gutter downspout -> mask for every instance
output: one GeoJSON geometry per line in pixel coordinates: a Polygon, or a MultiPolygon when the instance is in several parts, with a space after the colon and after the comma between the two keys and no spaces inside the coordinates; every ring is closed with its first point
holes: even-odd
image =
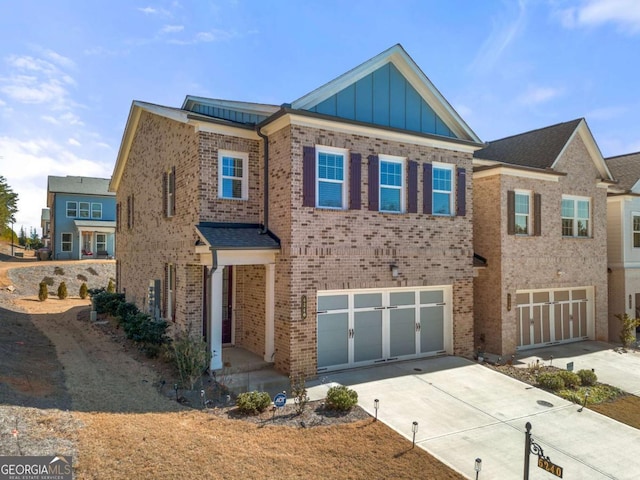
{"type": "Polygon", "coordinates": [[[209,278],[211,278],[214,272],[217,270],[218,266],[217,251],[214,247],[210,247],[210,250],[212,254],[212,263],[210,271],[208,274],[209,278]]]}
{"type": "Polygon", "coordinates": [[[269,170],[269,141],[268,136],[262,133],[261,129],[258,125],[256,128],[256,133],[262,138],[264,143],[263,147],[264,167],[264,181],[263,196],[264,202],[263,206],[264,212],[264,223],[262,231],[260,233],[265,235],[268,231],[269,207],[269,178],[268,174],[269,170]]]}

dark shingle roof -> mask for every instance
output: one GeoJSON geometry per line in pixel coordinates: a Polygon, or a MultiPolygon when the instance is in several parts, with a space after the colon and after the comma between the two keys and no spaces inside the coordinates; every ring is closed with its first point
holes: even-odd
{"type": "Polygon", "coordinates": [[[613,176],[618,182],[617,186],[626,191],[629,191],[637,182],[640,178],[640,152],[622,155],[605,159],[606,163],[610,170],[613,176]]]}
{"type": "Polygon", "coordinates": [[[219,250],[247,250],[280,249],[280,240],[271,232],[262,233],[263,227],[258,224],[234,223],[222,223],[204,222],[197,225],[196,228],[209,244],[212,247],[219,250]]]}
{"type": "Polygon", "coordinates": [[[571,121],[558,124],[493,141],[487,143],[488,147],[475,151],[474,158],[490,160],[517,165],[543,169],[550,169],[569,139],[583,119],[577,119],[571,121]]]}

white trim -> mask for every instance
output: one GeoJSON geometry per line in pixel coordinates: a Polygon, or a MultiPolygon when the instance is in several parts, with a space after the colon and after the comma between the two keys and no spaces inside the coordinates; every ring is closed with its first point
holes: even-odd
{"type": "Polygon", "coordinates": [[[514,227],[517,228],[517,222],[515,222],[515,218],[516,220],[518,215],[517,210],[517,195],[525,196],[529,199],[528,203],[527,222],[527,233],[515,233],[516,235],[521,236],[532,236],[532,194],[531,190],[514,189],[514,227]]]}
{"type": "Polygon", "coordinates": [[[333,147],[321,145],[315,145],[315,205],[317,209],[340,210],[346,210],[348,207],[348,196],[349,166],[349,150],[347,149],[333,147]],[[319,175],[320,163],[319,158],[322,153],[342,156],[343,162],[342,171],[343,169],[343,178],[341,181],[328,179],[322,179],[323,182],[330,183],[342,183],[342,203],[341,207],[337,207],[323,206],[319,205],[320,185],[319,186],[321,180],[319,175]]]}
{"type": "Polygon", "coordinates": [[[77,218],[82,219],[91,219],[91,202],[89,201],[78,201],[78,213],[77,218]],[[82,211],[86,211],[87,216],[82,216],[82,211]],[[86,210],[81,207],[83,204],[87,205],[86,210]]]}
{"type": "Polygon", "coordinates": [[[66,201],[65,208],[65,212],[66,218],[78,218],[79,209],[78,206],[79,201],[66,201]],[[75,204],[75,210],[76,214],[74,215],[69,215],[69,204],[75,204]]]}
{"type": "Polygon", "coordinates": [[[60,252],[69,253],[73,252],[73,239],[74,235],[73,232],[61,232],[61,234],[60,241],[61,239],[60,248],[60,252]],[[69,235],[71,239],[70,242],[65,242],[64,239],[63,240],[64,235],[69,235]],[[65,243],[69,243],[70,245],[70,249],[68,250],[64,250],[64,245],[65,243]]]}
{"type": "MultiPolygon", "coordinates": [[[[231,265],[261,265],[274,264],[276,259],[276,254],[280,252],[279,250],[217,250],[217,255],[218,265],[222,266],[231,265]]],[[[212,255],[209,246],[204,246],[196,246],[196,252],[199,256],[199,265],[212,266],[212,255]]]]}
{"type": "Polygon", "coordinates": [[[103,208],[103,204],[100,202],[91,202],[91,207],[90,205],[91,211],[91,218],[101,220],[103,215],[102,216],[103,208]],[[94,216],[94,205],[98,205],[99,206],[100,216],[94,216]]]}
{"type": "Polygon", "coordinates": [[[588,197],[564,194],[561,197],[560,213],[561,219],[561,229],[562,227],[562,219],[570,217],[563,217],[562,212],[562,201],[567,200],[573,201],[574,205],[574,214],[573,219],[574,223],[573,228],[573,235],[565,235],[561,230],[561,237],[566,238],[587,239],[592,238],[592,225],[593,221],[592,206],[592,199],[588,197]],[[583,236],[577,235],[577,221],[579,220],[577,202],[581,201],[587,201],[589,205],[588,230],[587,236],[583,236]]]}
{"type": "MultiPolygon", "coordinates": [[[[629,231],[631,235],[630,246],[632,253],[635,249],[639,249],[634,251],[640,251],[640,246],[636,247],[634,244],[634,235],[636,231],[634,229],[634,217],[640,217],[640,212],[638,211],[631,211],[630,214],[631,217],[629,225],[629,231]]],[[[622,225],[622,229],[624,233],[624,225],[622,225]]],[[[640,234],[640,230],[637,230],[638,234],[640,234]]]]}
{"type": "MultiPolygon", "coordinates": [[[[473,179],[479,179],[497,175],[505,175],[523,178],[549,181],[554,182],[558,182],[561,176],[551,172],[538,172],[506,166],[503,166],[485,170],[473,172],[473,179]]],[[[473,159],[473,165],[477,164],[476,159],[473,159]]]]}
{"type": "Polygon", "coordinates": [[[406,186],[407,182],[406,175],[406,157],[395,156],[391,155],[379,154],[378,157],[379,162],[378,167],[378,188],[379,210],[380,212],[398,214],[406,213],[406,186]],[[400,176],[401,180],[401,184],[400,187],[386,185],[382,186],[381,173],[382,162],[400,164],[401,168],[400,176]],[[382,188],[387,188],[400,191],[400,207],[399,211],[391,210],[384,210],[381,208],[382,200],[382,188]]]}
{"type": "Polygon", "coordinates": [[[218,154],[218,198],[226,200],[248,200],[248,181],[249,159],[249,155],[247,152],[243,152],[219,149],[218,154]],[[222,160],[224,157],[242,160],[242,177],[226,176],[223,173],[223,167],[222,160]],[[240,179],[241,183],[241,198],[223,196],[223,179],[233,179],[235,180],[240,179]]]}
{"type": "Polygon", "coordinates": [[[287,113],[266,125],[261,129],[266,135],[270,135],[290,125],[305,127],[332,130],[330,131],[356,135],[360,135],[372,138],[429,147],[438,148],[445,150],[467,153],[472,153],[484,147],[482,144],[469,144],[456,141],[447,137],[435,138],[435,136],[428,136],[406,132],[400,132],[373,125],[356,125],[337,118],[333,120],[302,115],[296,115],[292,113],[287,113]]]}

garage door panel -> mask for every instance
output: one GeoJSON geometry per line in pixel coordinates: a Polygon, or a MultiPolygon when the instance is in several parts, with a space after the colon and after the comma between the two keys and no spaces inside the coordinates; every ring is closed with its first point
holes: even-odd
{"type": "Polygon", "coordinates": [[[422,307],[420,310],[420,349],[422,353],[440,351],[444,350],[444,306],[435,306],[433,307],[422,307]]]}
{"type": "Polygon", "coordinates": [[[318,315],[318,367],[326,367],[332,365],[348,364],[348,313],[343,313],[318,315]]]}
{"type": "Polygon", "coordinates": [[[354,313],[354,362],[370,361],[377,360],[382,358],[382,310],[358,312],[354,313]]]}
{"type": "Polygon", "coordinates": [[[390,353],[391,357],[397,357],[416,354],[416,328],[415,309],[411,308],[404,308],[390,311],[390,353]]]}

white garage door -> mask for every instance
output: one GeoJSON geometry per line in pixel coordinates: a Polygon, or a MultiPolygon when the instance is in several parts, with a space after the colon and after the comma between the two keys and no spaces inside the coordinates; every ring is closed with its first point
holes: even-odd
{"type": "Polygon", "coordinates": [[[518,348],[527,348],[586,339],[593,335],[594,322],[593,299],[593,287],[580,287],[580,288],[545,290],[517,291],[516,296],[516,303],[518,348]]]}
{"type": "Polygon", "coordinates": [[[317,305],[317,340],[318,372],[452,352],[451,287],[439,287],[437,288],[330,291],[318,292],[317,305]]]}

